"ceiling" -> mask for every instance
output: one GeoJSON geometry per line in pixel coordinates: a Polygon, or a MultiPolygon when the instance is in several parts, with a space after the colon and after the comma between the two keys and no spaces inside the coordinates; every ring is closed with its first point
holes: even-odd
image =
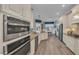
{"type": "Polygon", "coordinates": [[[72,4],[32,4],[32,9],[34,16],[35,17],[39,15],[42,17],[56,19],[58,18],[70,10],[74,5],[72,4]]]}

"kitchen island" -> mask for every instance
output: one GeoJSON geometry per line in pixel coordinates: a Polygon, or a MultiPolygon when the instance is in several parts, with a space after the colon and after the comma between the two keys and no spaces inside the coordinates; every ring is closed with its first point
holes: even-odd
{"type": "Polygon", "coordinates": [[[44,40],[48,39],[48,33],[46,32],[39,33],[31,32],[30,37],[31,35],[30,42],[30,46],[31,44],[30,48],[31,46],[30,50],[30,52],[31,50],[30,55],[32,55],[36,52],[35,49],[36,51],[41,41],[44,40]]]}

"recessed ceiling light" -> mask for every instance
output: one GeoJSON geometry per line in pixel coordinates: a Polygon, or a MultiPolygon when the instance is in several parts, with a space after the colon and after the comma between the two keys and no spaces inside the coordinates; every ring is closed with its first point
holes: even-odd
{"type": "Polygon", "coordinates": [[[63,4],[62,7],[65,7],[67,5],[63,4]]]}
{"type": "Polygon", "coordinates": [[[57,12],[57,15],[59,15],[59,12],[57,12]]]}
{"type": "Polygon", "coordinates": [[[79,15],[75,15],[74,17],[75,19],[79,19],[79,15]]]}

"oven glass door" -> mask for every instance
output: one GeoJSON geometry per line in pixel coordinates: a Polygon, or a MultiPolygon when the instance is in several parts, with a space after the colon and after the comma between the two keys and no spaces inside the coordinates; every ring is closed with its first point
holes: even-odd
{"type": "Polygon", "coordinates": [[[24,32],[28,32],[29,30],[29,26],[23,26],[11,25],[7,24],[7,34],[11,34],[24,32]]]}
{"type": "Polygon", "coordinates": [[[4,17],[4,37],[3,41],[5,42],[6,41],[12,40],[17,38],[28,34],[30,30],[30,23],[16,18],[4,15],[3,19],[4,17]]]}
{"type": "Polygon", "coordinates": [[[30,41],[30,37],[29,36],[27,37],[15,42],[8,45],[7,48],[8,51],[7,52],[9,53],[16,49],[17,48],[21,45],[25,43],[26,42],[30,41]]]}
{"type": "Polygon", "coordinates": [[[20,49],[11,55],[27,55],[30,51],[30,42],[29,42],[26,44],[20,49]]]}
{"type": "MultiPolygon", "coordinates": [[[[28,45],[26,46],[27,48],[26,48],[28,50],[29,49],[30,50],[30,36],[21,39],[15,42],[9,44],[5,46],[4,46],[4,54],[8,54],[12,52],[18,48],[21,47],[20,50],[24,45],[28,45]],[[29,45],[28,44],[29,44],[29,45]]],[[[19,51],[18,49],[17,51],[19,51]]],[[[16,53],[14,52],[14,53],[16,53]]]]}

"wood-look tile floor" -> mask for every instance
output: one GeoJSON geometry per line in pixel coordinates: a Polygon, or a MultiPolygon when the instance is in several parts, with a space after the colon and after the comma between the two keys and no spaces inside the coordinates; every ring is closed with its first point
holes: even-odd
{"type": "Polygon", "coordinates": [[[59,39],[54,36],[51,36],[49,39],[41,41],[41,42],[35,54],[36,55],[73,55],[73,53],[62,43],[59,39]]]}

